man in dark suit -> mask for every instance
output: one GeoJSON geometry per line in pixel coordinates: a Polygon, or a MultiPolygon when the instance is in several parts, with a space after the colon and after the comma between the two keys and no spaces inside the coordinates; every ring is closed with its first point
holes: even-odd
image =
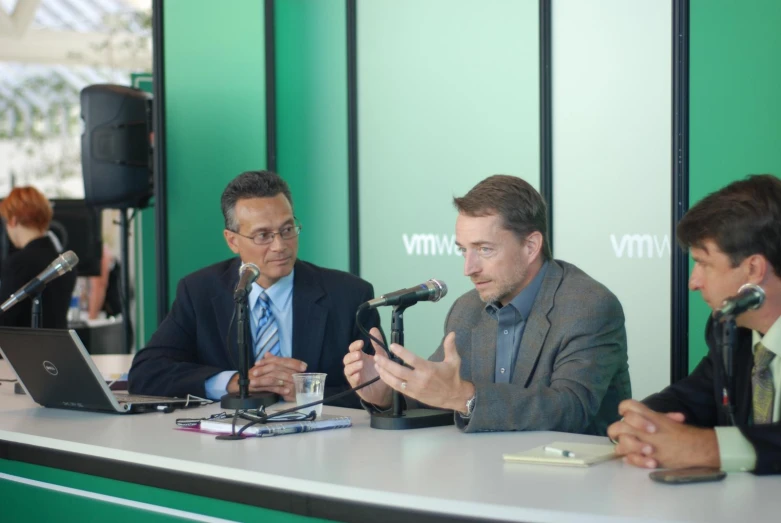
{"type": "MultiPolygon", "coordinates": [[[[129,392],[180,397],[190,394],[218,400],[223,394],[238,392],[236,326],[228,330],[234,306],[233,293],[239,279],[239,268],[242,262],[256,264],[261,271],[249,294],[250,324],[255,362],[250,372],[250,392],[267,391],[279,394],[287,401],[296,401],[292,374],[305,371],[327,373],[325,397],[346,389],[347,383],[341,371],[341,360],[351,342],[361,337],[355,322],[355,314],[360,304],[373,298],[373,288],[369,283],[344,272],[326,269],[297,259],[298,239],[301,227],[293,213],[292,197],[285,181],[267,170],[242,173],[228,185],[222,196],[222,208],[225,221],[224,236],[229,247],[238,257],[214,264],[180,280],[172,309],[146,347],[136,355],[129,376],[129,392]]],[[[376,312],[363,315],[367,327],[379,327],[379,316],[376,312]]],[[[359,405],[354,394],[330,404],[355,407],[359,405]]]]}
{"type": "Polygon", "coordinates": [[[628,463],[645,468],[682,468],[698,466],[719,467],[726,471],[753,471],[758,474],[781,473],[781,357],[781,226],[781,180],[771,175],[759,175],[735,182],[703,199],[689,210],[677,227],[678,243],[689,249],[695,263],[689,282],[690,289],[700,291],[703,298],[714,311],[720,309],[725,299],[735,295],[744,284],[759,285],[766,294],[764,304],[757,309],[738,314],[735,319],[737,328],[732,373],[735,381],[730,385],[716,340],[721,338],[721,326],[708,319],[706,336],[709,352],[690,375],[640,403],[635,401],[622,402],[619,411],[625,418],[609,427],[609,436],[618,443],[616,449],[628,463]],[[732,403],[733,415],[727,406],[732,403]]]}
{"type": "Polygon", "coordinates": [[[379,375],[382,380],[358,392],[364,401],[382,410],[391,404],[391,388],[404,393],[410,407],[413,401],[455,411],[455,424],[467,432],[506,430],[551,430],[604,435],[608,425],[618,418],[616,411],[619,402],[631,396],[623,312],[619,301],[609,290],[570,263],[552,259],[547,237],[546,206],[540,194],[526,182],[513,176],[492,176],[476,185],[465,197],[453,199],[459,212],[456,222],[456,244],[465,258],[464,271],[476,287],[456,300],[445,321],[445,340],[427,361],[396,344],[389,348],[410,367],[403,367],[388,359],[384,350],[375,344],[375,360],[362,352],[363,342],[354,342],[344,359],[346,375],[353,385],[379,375]]]}

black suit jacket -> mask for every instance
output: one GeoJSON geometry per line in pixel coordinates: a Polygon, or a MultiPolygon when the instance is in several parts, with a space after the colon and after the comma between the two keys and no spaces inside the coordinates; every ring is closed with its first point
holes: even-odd
{"type": "MultiPolygon", "coordinates": [[[[56,259],[59,254],[48,237],[46,236],[30,242],[22,249],[8,256],[3,262],[0,274],[0,302],[4,302],[12,294],[38,275],[56,259]]],[[[77,276],[73,271],[69,271],[48,284],[41,295],[42,320],[41,328],[67,329],[67,315],[77,276]]],[[[0,325],[6,326],[31,327],[31,299],[26,299],[15,305],[0,316],[0,325]]]]}
{"type": "MultiPolygon", "coordinates": [[[[730,425],[728,413],[722,406],[722,392],[725,381],[723,374],[716,343],[716,335],[709,320],[706,327],[706,339],[709,349],[709,353],[688,377],[645,399],[644,403],[654,410],[661,412],[683,412],[688,423],[703,427],[726,426],[730,425]]],[[[733,355],[734,381],[734,389],[731,393],[733,399],[735,424],[753,445],[757,455],[755,474],[781,474],[781,423],[762,425],[751,425],[752,400],[751,372],[753,367],[752,334],[750,329],[738,328],[736,332],[736,348],[733,355]]]]}
{"type": "MultiPolygon", "coordinates": [[[[233,291],[238,281],[239,258],[232,258],[205,268],[187,276],[179,282],[175,301],[171,310],[145,348],[136,355],[129,374],[129,390],[133,393],[183,397],[190,393],[205,398],[205,381],[219,372],[236,369],[226,351],[226,339],[230,340],[230,350],[237,362],[235,321],[229,335],[228,329],[234,308],[233,291]]],[[[295,265],[292,302],[293,316],[292,357],[307,363],[307,372],[327,372],[325,397],[349,388],[343,370],[343,358],[351,341],[365,339],[356,326],[355,313],[360,304],[373,298],[373,287],[364,280],[344,272],[322,268],[299,260],[295,265]]],[[[373,311],[362,315],[361,319],[366,329],[380,325],[379,315],[373,311]]],[[[360,408],[357,395],[351,394],[339,400],[327,404],[360,408]]]]}

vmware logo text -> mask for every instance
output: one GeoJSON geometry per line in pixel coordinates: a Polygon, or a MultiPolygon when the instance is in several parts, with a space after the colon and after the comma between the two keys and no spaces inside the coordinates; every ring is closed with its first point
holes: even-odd
{"type": "Polygon", "coordinates": [[[441,234],[402,234],[402,239],[406,252],[407,256],[435,256],[458,255],[458,250],[455,244],[455,235],[441,234]]]}
{"type": "Polygon", "coordinates": [[[660,258],[670,255],[670,240],[668,235],[634,234],[625,234],[618,238],[615,234],[611,234],[610,239],[615,254],[617,258],[660,258]]]}

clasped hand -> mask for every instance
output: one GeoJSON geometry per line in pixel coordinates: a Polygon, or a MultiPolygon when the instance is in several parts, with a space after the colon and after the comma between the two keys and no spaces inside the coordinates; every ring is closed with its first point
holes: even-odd
{"type": "Polygon", "coordinates": [[[616,453],[624,457],[624,462],[636,466],[646,468],[683,468],[701,466],[718,468],[720,464],[718,444],[715,431],[686,424],[683,413],[657,413],[638,401],[626,400],[619,405],[619,414],[624,418],[620,421],[612,424],[608,429],[608,437],[617,442],[616,453]]]}
{"type": "MultiPolygon", "coordinates": [[[[277,356],[267,352],[249,371],[250,382],[249,387],[249,392],[272,392],[280,395],[286,401],[295,401],[295,389],[292,374],[306,371],[307,366],[305,362],[296,359],[277,356]]],[[[227,390],[230,394],[238,392],[238,373],[229,382],[227,390]]]]}

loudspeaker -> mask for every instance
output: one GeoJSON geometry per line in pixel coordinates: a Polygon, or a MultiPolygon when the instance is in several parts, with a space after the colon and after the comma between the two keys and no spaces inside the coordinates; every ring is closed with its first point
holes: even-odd
{"type": "Polygon", "coordinates": [[[53,216],[49,228],[59,241],[63,251],[73,250],[80,260],[75,268],[77,275],[82,276],[99,276],[101,271],[101,265],[103,249],[101,212],[96,208],[89,206],[83,200],[61,199],[50,199],[53,210],[53,216]]]}
{"type": "Polygon", "coordinates": [[[108,84],[97,84],[83,88],[80,95],[81,113],[84,124],[84,131],[82,135],[81,154],[86,204],[97,207],[122,209],[146,207],[152,195],[151,144],[151,95],[130,87],[108,84]]]}

